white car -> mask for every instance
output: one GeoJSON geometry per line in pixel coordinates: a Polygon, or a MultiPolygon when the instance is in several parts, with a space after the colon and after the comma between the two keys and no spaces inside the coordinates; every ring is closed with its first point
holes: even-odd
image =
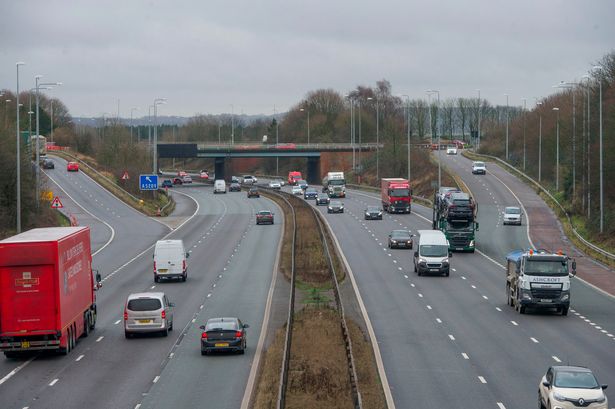
{"type": "Polygon", "coordinates": [[[269,182],[269,188],[274,189],[281,189],[281,185],[280,181],[274,180],[273,180],[269,182]]]}
{"type": "Polygon", "coordinates": [[[447,149],[447,155],[457,155],[457,147],[455,146],[448,146],[447,149]]]}
{"type": "Polygon", "coordinates": [[[294,195],[303,195],[303,189],[299,186],[292,186],[291,194],[292,193],[294,195]]]}
{"type": "Polygon", "coordinates": [[[486,166],[484,162],[478,161],[474,161],[472,167],[472,174],[481,174],[485,175],[486,173],[486,166]]]}
{"type": "Polygon", "coordinates": [[[244,175],[242,180],[244,184],[255,184],[258,182],[256,177],[249,175],[244,175]]]}
{"type": "Polygon", "coordinates": [[[583,367],[567,366],[553,366],[548,369],[546,373],[542,378],[538,386],[539,404],[540,408],[553,409],[575,409],[581,407],[595,409],[609,409],[608,401],[604,391],[608,386],[599,384],[591,370],[583,367]]]}
{"type": "Polygon", "coordinates": [[[522,213],[520,208],[511,206],[510,207],[506,207],[503,213],[503,225],[509,224],[522,225],[522,213]]]}
{"type": "Polygon", "coordinates": [[[184,184],[188,183],[192,183],[193,181],[191,176],[190,175],[186,175],[182,177],[182,181],[184,184]]]}

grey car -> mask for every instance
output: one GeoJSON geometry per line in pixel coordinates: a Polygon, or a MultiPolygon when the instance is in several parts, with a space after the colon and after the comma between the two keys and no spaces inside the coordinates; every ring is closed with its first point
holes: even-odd
{"type": "Polygon", "coordinates": [[[388,247],[391,249],[396,248],[413,249],[413,239],[414,235],[410,234],[407,230],[393,230],[388,237],[388,247]]]}
{"type": "Polygon", "coordinates": [[[327,205],[330,203],[330,199],[328,195],[325,193],[319,193],[317,196],[316,201],[316,205],[327,205]]]}
{"type": "Polygon", "coordinates": [[[383,212],[381,208],[377,206],[367,206],[364,216],[365,220],[382,220],[383,216],[383,212]]]}
{"type": "Polygon", "coordinates": [[[167,296],[162,292],[148,292],[144,293],[134,293],[129,295],[126,301],[124,311],[124,322],[125,338],[131,338],[134,334],[141,333],[160,333],[166,337],[173,328],[173,309],[176,304],[169,302],[167,296]]]}
{"type": "Polygon", "coordinates": [[[328,214],[329,213],[344,213],[344,206],[342,202],[337,200],[335,200],[330,202],[327,209],[328,214]]]}
{"type": "Polygon", "coordinates": [[[201,354],[206,355],[211,352],[217,351],[224,352],[237,352],[244,354],[247,344],[246,330],[250,326],[243,323],[238,318],[232,317],[226,317],[224,318],[212,318],[207,321],[206,325],[199,326],[202,331],[201,336],[201,354]]]}

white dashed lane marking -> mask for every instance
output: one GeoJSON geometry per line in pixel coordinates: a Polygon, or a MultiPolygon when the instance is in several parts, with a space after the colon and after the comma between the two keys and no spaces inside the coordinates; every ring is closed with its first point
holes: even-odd
{"type": "Polygon", "coordinates": [[[53,380],[49,383],[49,386],[53,386],[60,380],[57,378],[53,380]]]}

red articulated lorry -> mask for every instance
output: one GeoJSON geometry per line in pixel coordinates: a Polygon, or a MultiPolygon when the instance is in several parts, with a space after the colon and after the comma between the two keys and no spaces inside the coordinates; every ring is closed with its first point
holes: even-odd
{"type": "Polygon", "coordinates": [[[381,201],[384,210],[390,213],[411,213],[411,197],[412,193],[410,188],[410,184],[407,179],[397,178],[383,178],[381,181],[381,201]]]}
{"type": "Polygon", "coordinates": [[[53,350],[65,355],[74,348],[78,338],[87,336],[95,328],[97,314],[96,297],[96,289],[100,288],[100,274],[93,275],[89,227],[53,227],[34,229],[0,241],[0,349],[8,357],[15,357],[30,351],[53,350]]]}

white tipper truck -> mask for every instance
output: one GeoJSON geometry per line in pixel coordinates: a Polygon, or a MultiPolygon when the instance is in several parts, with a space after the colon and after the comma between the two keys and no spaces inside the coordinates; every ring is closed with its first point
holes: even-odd
{"type": "Polygon", "coordinates": [[[571,279],[576,273],[576,261],[561,252],[553,253],[543,249],[535,250],[514,250],[507,255],[507,280],[506,284],[507,304],[513,307],[521,314],[526,313],[526,308],[541,309],[553,309],[567,316],[570,304],[571,279]]]}
{"type": "Polygon", "coordinates": [[[344,174],[343,172],[328,172],[326,176],[322,180],[322,193],[328,193],[329,197],[346,197],[346,184],[344,174]]]}

